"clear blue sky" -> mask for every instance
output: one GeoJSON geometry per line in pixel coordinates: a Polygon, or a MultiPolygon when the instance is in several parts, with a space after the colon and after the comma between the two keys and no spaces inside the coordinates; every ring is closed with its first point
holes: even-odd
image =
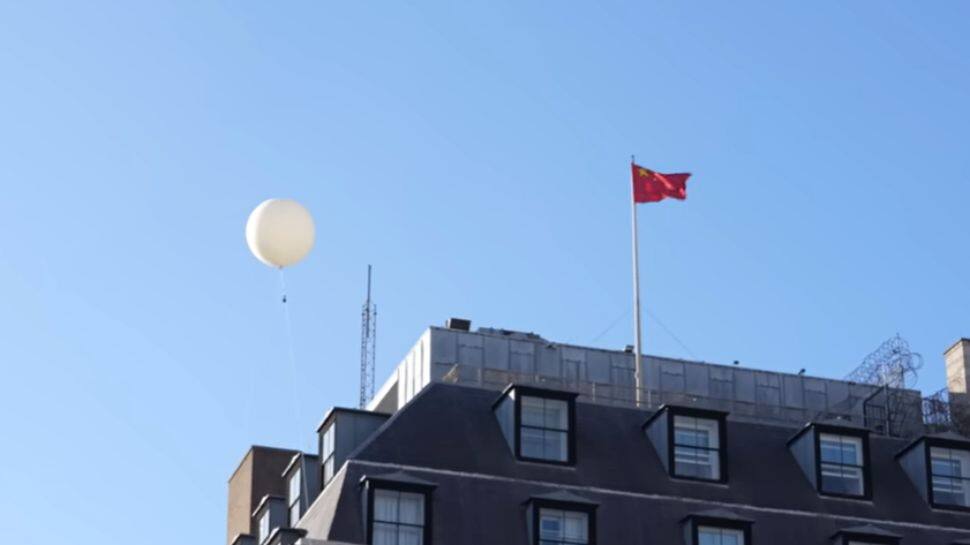
{"type": "Polygon", "coordinates": [[[374,263],[379,312],[378,373],[380,382],[426,326],[460,315],[482,325],[531,330],[558,341],[619,347],[631,342],[628,155],[657,170],[693,171],[688,201],[641,206],[643,302],[688,348],[647,319],[647,352],[841,377],[882,341],[899,331],[927,360],[919,385],[927,391],[943,387],[942,350],[970,330],[970,213],[970,45],[970,2],[870,2],[606,2],[581,6],[555,2],[387,3],[358,2],[92,3],[5,2],[0,7],[0,285],[0,385],[0,526],[8,543],[219,543],[224,539],[226,479],[250,443],[304,447],[326,408],[356,402],[360,308],[366,263],[374,263]],[[242,232],[249,210],[268,197],[296,197],[315,213],[320,238],[312,256],[289,273],[298,365],[307,378],[294,385],[286,354],[276,274],[249,255],[242,232]]]}

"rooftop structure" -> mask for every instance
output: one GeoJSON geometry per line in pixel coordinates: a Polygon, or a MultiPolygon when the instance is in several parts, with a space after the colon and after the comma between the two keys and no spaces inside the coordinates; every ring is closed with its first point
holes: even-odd
{"type": "Polygon", "coordinates": [[[606,543],[756,545],[783,542],[793,545],[970,545],[970,439],[949,430],[966,401],[970,341],[961,340],[945,354],[949,387],[946,420],[925,421],[922,395],[902,382],[868,384],[650,356],[645,358],[644,384],[634,384],[633,353],[552,343],[536,334],[484,328],[472,332],[468,320],[450,320],[446,326],[426,329],[365,410],[336,408],[328,411],[319,427],[319,454],[253,449],[230,480],[229,545],[442,545],[549,545],[606,543]],[[636,403],[638,386],[646,403],[636,403]],[[261,477],[275,472],[275,484],[261,477]]]}
{"type": "Polygon", "coordinates": [[[922,432],[922,398],[918,390],[754,369],[744,367],[645,355],[643,384],[635,385],[633,352],[628,350],[609,350],[551,342],[536,334],[489,328],[429,327],[405,356],[368,406],[371,410],[394,412],[430,383],[445,382],[500,390],[511,383],[533,384],[577,392],[584,402],[636,407],[636,387],[643,391],[641,408],[656,408],[666,403],[688,404],[731,412],[733,418],[798,426],[813,419],[842,418],[892,435],[909,436],[922,432]]]}

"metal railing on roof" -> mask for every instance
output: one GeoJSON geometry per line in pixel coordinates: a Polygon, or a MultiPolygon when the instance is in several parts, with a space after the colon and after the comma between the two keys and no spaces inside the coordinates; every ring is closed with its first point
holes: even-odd
{"type": "MultiPolygon", "coordinates": [[[[860,403],[856,412],[847,411],[841,408],[827,407],[821,410],[767,403],[761,403],[723,397],[705,396],[682,392],[643,388],[641,399],[650,401],[639,405],[643,410],[654,410],[665,404],[684,405],[727,411],[735,419],[788,426],[800,426],[812,421],[839,419],[869,428],[878,433],[899,437],[914,437],[922,434],[948,430],[961,431],[966,435],[970,430],[961,430],[960,422],[970,422],[970,403],[964,411],[962,405],[955,408],[943,391],[922,399],[915,397],[912,402],[915,409],[895,419],[879,411],[879,407],[860,403]]],[[[491,369],[457,364],[434,364],[443,366],[442,382],[481,387],[499,390],[513,383],[527,384],[576,392],[579,400],[592,403],[631,408],[637,408],[635,387],[553,377],[540,374],[491,369]]]]}
{"type": "MultiPolygon", "coordinates": [[[[853,413],[835,410],[816,410],[772,404],[758,403],[735,399],[704,396],[689,393],[654,389],[641,389],[642,395],[641,399],[650,401],[640,403],[640,409],[654,410],[665,404],[686,405],[729,412],[733,418],[791,426],[799,426],[814,420],[838,418],[860,425],[866,424],[863,412],[853,413]]],[[[576,392],[580,401],[621,407],[636,408],[636,387],[601,383],[583,380],[572,380],[531,373],[497,370],[450,363],[442,378],[442,382],[482,387],[499,390],[512,383],[527,384],[576,392]]]]}

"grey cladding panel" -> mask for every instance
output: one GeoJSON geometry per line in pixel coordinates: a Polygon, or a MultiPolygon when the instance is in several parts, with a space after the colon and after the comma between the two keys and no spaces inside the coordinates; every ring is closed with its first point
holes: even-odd
{"type": "Polygon", "coordinates": [[[683,392],[685,388],[684,369],[684,364],[679,362],[669,362],[665,361],[660,363],[660,386],[661,390],[672,392],[683,392]]]}
{"type": "Polygon", "coordinates": [[[561,347],[563,378],[573,382],[586,380],[586,360],[585,355],[587,351],[571,347],[561,347]]]}
{"type": "Polygon", "coordinates": [[[510,370],[514,372],[526,374],[535,374],[535,343],[514,340],[513,339],[510,343],[510,370]]]}
{"type": "Polygon", "coordinates": [[[753,371],[738,369],[734,370],[736,400],[752,403],[755,401],[755,375],[753,371]]]}
{"type": "Polygon", "coordinates": [[[495,415],[497,419],[503,435],[511,451],[514,453],[514,401],[511,396],[507,396],[495,407],[495,415]]]}
{"type": "Polygon", "coordinates": [[[458,359],[459,363],[473,367],[479,367],[483,366],[484,348],[483,336],[470,334],[459,334],[458,339],[458,359]]]}
{"type": "Polygon", "coordinates": [[[458,362],[457,343],[458,333],[433,329],[431,331],[431,352],[434,363],[453,364],[458,362]]]}
{"type": "Polygon", "coordinates": [[[781,382],[779,376],[773,373],[755,372],[756,386],[756,402],[760,405],[766,405],[777,406],[781,405],[781,382]]]}
{"type": "Polygon", "coordinates": [[[539,365],[538,366],[538,374],[548,377],[557,378],[561,377],[560,369],[559,352],[554,348],[543,346],[538,348],[539,365]]]}
{"type": "Polygon", "coordinates": [[[803,381],[804,391],[804,407],[809,410],[816,411],[823,411],[827,406],[827,397],[825,381],[812,378],[807,378],[803,381]]]}
{"type": "Polygon", "coordinates": [[[587,375],[589,380],[593,382],[604,383],[609,383],[611,375],[611,366],[609,354],[604,352],[596,351],[589,351],[587,354],[587,375]]]}
{"type": "Polygon", "coordinates": [[[924,499],[928,501],[927,479],[927,475],[925,443],[921,442],[914,447],[909,449],[905,454],[898,459],[900,465],[910,480],[924,499]]]}
{"type": "Polygon", "coordinates": [[[826,381],[826,388],[828,395],[829,408],[832,409],[846,411],[852,408],[852,403],[850,399],[848,383],[833,381],[826,381]]]}
{"type": "Polygon", "coordinates": [[[505,339],[490,337],[484,337],[484,357],[485,367],[490,369],[505,370],[509,369],[509,342],[505,339]]]}
{"type": "Polygon", "coordinates": [[[338,469],[355,449],[362,444],[387,420],[388,416],[375,413],[368,414],[355,411],[338,411],[334,418],[335,433],[334,440],[334,471],[338,469]]]}
{"type": "Polygon", "coordinates": [[[710,366],[710,396],[715,398],[726,399],[735,399],[734,391],[733,370],[720,367],[710,366]]]}
{"type": "Polygon", "coordinates": [[[790,450],[795,459],[805,476],[811,484],[813,488],[817,488],[816,478],[815,463],[814,430],[808,430],[791,443],[790,450]]]}
{"type": "Polygon", "coordinates": [[[652,421],[646,429],[646,434],[649,441],[658,455],[664,467],[669,471],[668,430],[668,419],[666,414],[661,414],[652,421]]]}
{"type": "Polygon", "coordinates": [[[784,402],[787,407],[793,407],[804,408],[804,390],[802,377],[786,375],[783,380],[784,390],[784,402]]]}
{"type": "Polygon", "coordinates": [[[692,394],[704,396],[709,396],[709,366],[698,364],[684,364],[685,376],[685,391],[692,394]]]}

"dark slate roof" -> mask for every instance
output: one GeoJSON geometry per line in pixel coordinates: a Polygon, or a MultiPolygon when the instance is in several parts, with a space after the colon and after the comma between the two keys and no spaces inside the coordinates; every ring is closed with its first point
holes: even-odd
{"type": "Polygon", "coordinates": [[[928,439],[934,439],[948,441],[960,444],[965,447],[970,448],[970,438],[954,432],[952,431],[945,431],[936,433],[928,434],[917,438],[902,448],[896,455],[897,458],[903,455],[917,445],[928,439]]]}
{"type": "Polygon", "coordinates": [[[925,502],[893,456],[906,442],[874,434],[870,436],[873,492],[872,501],[819,497],[786,446],[795,428],[730,420],[727,424],[729,483],[701,483],[670,478],[640,426],[648,416],[646,411],[576,402],[577,461],[574,467],[517,461],[508,447],[493,411],[494,391],[440,383],[427,386],[362,445],[322,493],[301,522],[312,538],[363,542],[360,477],[396,470],[438,484],[432,495],[435,543],[461,543],[465,545],[527,545],[524,505],[530,497],[560,489],[598,503],[597,520],[599,543],[682,543],[681,519],[710,509],[726,509],[754,522],[754,543],[782,542],[788,545],[824,545],[840,529],[871,524],[903,535],[902,545],[941,545],[970,537],[970,513],[933,510],[925,502]]]}
{"type": "Polygon", "coordinates": [[[362,482],[368,480],[414,485],[432,488],[436,486],[436,483],[416,477],[402,471],[394,471],[394,472],[378,474],[370,474],[364,475],[361,479],[362,482]]]}
{"type": "Polygon", "coordinates": [[[753,519],[744,517],[733,511],[722,508],[717,508],[691,513],[688,518],[694,517],[703,518],[718,519],[737,522],[754,522],[753,519]]]}
{"type": "Polygon", "coordinates": [[[556,490],[551,492],[541,493],[531,495],[530,499],[547,500],[571,503],[593,505],[598,505],[598,502],[592,500],[565,490],[556,490]]]}
{"type": "Polygon", "coordinates": [[[856,526],[840,529],[838,534],[850,534],[872,536],[895,538],[897,539],[903,537],[899,534],[885,530],[879,527],[869,524],[866,525],[856,526]]]}

